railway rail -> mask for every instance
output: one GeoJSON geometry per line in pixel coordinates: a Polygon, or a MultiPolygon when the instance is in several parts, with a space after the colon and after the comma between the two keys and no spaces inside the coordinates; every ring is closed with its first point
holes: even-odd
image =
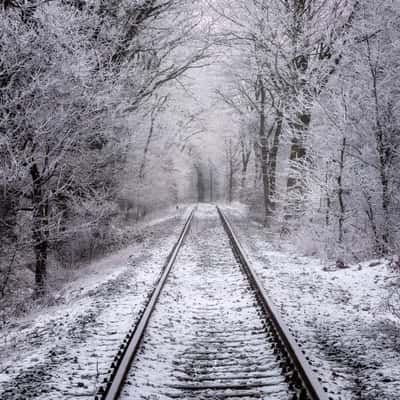
{"type": "Polygon", "coordinates": [[[96,400],[133,399],[227,399],[326,400],[330,398],[315,376],[305,356],[264,290],[245,253],[229,221],[221,209],[210,206],[203,205],[191,212],[177,241],[168,258],[160,279],[149,299],[138,323],[128,334],[112,364],[107,378],[96,395],[96,400]]]}

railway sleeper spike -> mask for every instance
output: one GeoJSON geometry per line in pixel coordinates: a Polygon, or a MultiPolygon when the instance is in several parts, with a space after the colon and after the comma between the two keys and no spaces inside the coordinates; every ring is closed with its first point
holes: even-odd
{"type": "Polygon", "coordinates": [[[301,393],[297,392],[295,393],[294,393],[291,399],[292,400],[300,400],[300,394],[301,393]]]}
{"type": "Polygon", "coordinates": [[[279,364],[278,362],[280,368],[283,370],[288,368],[289,366],[289,364],[287,360],[283,359],[279,360],[279,364]]]}
{"type": "Polygon", "coordinates": [[[291,366],[293,367],[289,369],[286,375],[288,376],[289,381],[289,385],[290,385],[292,389],[297,388],[299,388],[303,386],[303,383],[298,374],[294,366],[291,366]]]}
{"type": "Polygon", "coordinates": [[[300,389],[296,395],[296,400],[311,400],[311,399],[308,394],[306,390],[305,389],[301,389],[301,391],[300,389]]]}
{"type": "Polygon", "coordinates": [[[284,377],[286,377],[284,379],[286,383],[287,383],[290,390],[293,390],[294,388],[294,386],[291,380],[291,376],[289,372],[285,372],[287,373],[284,373],[284,377]]]}
{"type": "Polygon", "coordinates": [[[300,388],[304,387],[303,386],[303,383],[301,379],[297,370],[298,369],[294,369],[292,374],[291,379],[295,387],[300,388]]]}
{"type": "Polygon", "coordinates": [[[286,348],[283,347],[281,350],[281,354],[283,359],[285,360],[286,364],[291,364],[291,359],[289,354],[286,348]]]}
{"type": "Polygon", "coordinates": [[[108,371],[108,374],[109,379],[111,382],[114,378],[117,372],[117,368],[112,369],[109,373],[108,371]]]}
{"type": "Polygon", "coordinates": [[[267,321],[266,326],[268,326],[269,332],[274,338],[280,338],[280,337],[274,325],[272,324],[268,324],[268,323],[267,321]]]}
{"type": "Polygon", "coordinates": [[[270,323],[268,321],[264,320],[262,321],[262,325],[264,329],[264,330],[270,334],[274,334],[274,330],[270,323]]]}
{"type": "Polygon", "coordinates": [[[300,398],[301,392],[300,388],[296,388],[295,390],[295,394],[293,395],[293,399],[297,400],[301,400],[300,398]]]}
{"type": "Polygon", "coordinates": [[[291,372],[293,368],[293,364],[292,364],[288,362],[281,362],[280,365],[281,368],[283,373],[285,376],[285,378],[287,378],[289,377],[289,373],[291,372]]]}
{"type": "Polygon", "coordinates": [[[112,381],[113,380],[115,376],[117,371],[116,369],[113,369],[108,371],[109,381],[112,381]]]}
{"type": "Polygon", "coordinates": [[[101,384],[97,392],[98,394],[98,396],[96,397],[100,398],[99,394],[100,395],[101,395],[105,393],[105,392],[104,388],[101,384]]]}
{"type": "Polygon", "coordinates": [[[301,389],[299,397],[299,400],[309,400],[309,397],[307,392],[304,388],[302,389],[301,389]]]}

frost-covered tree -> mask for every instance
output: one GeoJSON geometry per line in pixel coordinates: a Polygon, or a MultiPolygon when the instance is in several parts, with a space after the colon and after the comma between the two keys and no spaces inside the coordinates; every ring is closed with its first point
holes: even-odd
{"type": "Polygon", "coordinates": [[[15,224],[21,224],[32,233],[24,238],[31,242],[35,257],[35,274],[38,293],[43,293],[46,275],[46,265],[50,248],[69,232],[67,222],[83,208],[91,206],[86,224],[101,217],[101,211],[94,206],[109,198],[115,185],[115,178],[121,158],[122,149],[119,145],[122,138],[108,121],[112,113],[113,97],[106,98],[101,94],[112,89],[103,77],[93,73],[97,60],[96,53],[87,46],[86,36],[80,31],[81,17],[68,7],[60,8],[51,5],[46,8],[37,8],[28,21],[9,14],[1,20],[1,86],[0,121],[2,165],[3,203],[12,204],[15,224]],[[70,20],[77,22],[65,32],[70,20]]]}
{"type": "Polygon", "coordinates": [[[355,256],[370,254],[380,255],[397,250],[399,189],[397,175],[399,164],[399,123],[398,118],[399,90],[397,77],[399,73],[399,40],[400,34],[398,21],[400,9],[400,2],[367,1],[358,4],[352,17],[352,21],[340,50],[341,60],[315,106],[313,113],[315,120],[310,130],[310,144],[314,152],[309,175],[318,185],[309,185],[311,198],[320,199],[320,208],[311,208],[308,213],[316,230],[327,229],[331,236],[326,239],[336,244],[338,248],[331,246],[330,250],[348,253],[352,248],[355,256]],[[326,221],[327,228],[323,228],[322,220],[326,221]]]}
{"type": "Polygon", "coordinates": [[[300,200],[303,196],[304,186],[301,176],[301,167],[306,159],[307,152],[304,143],[311,119],[310,114],[314,96],[319,93],[328,80],[339,60],[335,55],[334,48],[345,29],[351,14],[352,7],[350,1],[301,1],[297,0],[285,1],[246,1],[238,0],[230,3],[213,3],[216,13],[225,20],[220,33],[221,44],[233,49],[230,54],[234,61],[229,61],[229,73],[232,77],[232,88],[227,96],[242,113],[253,113],[258,120],[258,153],[261,172],[265,214],[267,218],[273,215],[277,199],[280,198],[285,203],[289,202],[285,212],[289,216],[303,209],[300,200]],[[278,174],[278,151],[286,142],[290,171],[285,185],[277,183],[277,177],[282,178],[282,174],[278,174]],[[278,187],[283,189],[279,194],[278,187]]]}
{"type": "MultiPolygon", "coordinates": [[[[1,245],[1,266],[30,264],[30,247],[33,252],[37,294],[45,292],[46,271],[50,253],[65,257],[74,239],[83,248],[77,258],[84,257],[93,251],[92,244],[84,245],[83,232],[93,242],[104,239],[116,213],[118,196],[130,165],[126,161],[132,139],[139,131],[137,122],[145,115],[154,95],[191,68],[197,67],[206,54],[209,44],[200,33],[207,30],[206,24],[198,28],[201,21],[201,9],[184,0],[116,2],[100,1],[63,1],[36,3],[22,2],[6,2],[1,10],[0,31],[0,150],[1,198],[0,202],[1,232],[6,235],[1,245]],[[11,251],[13,242],[17,243],[18,255],[11,251]]],[[[136,156],[141,160],[146,159],[148,150],[146,144],[136,156]]],[[[171,160],[166,156],[159,164],[171,166],[171,160]]],[[[139,167],[139,175],[144,174],[144,168],[139,167]]],[[[166,137],[175,133],[165,132],[166,137]]]]}
{"type": "Polygon", "coordinates": [[[238,1],[231,2],[211,2],[213,9],[221,18],[219,42],[226,50],[225,71],[230,83],[220,89],[221,98],[248,126],[247,133],[254,141],[255,166],[252,171],[264,204],[264,211],[269,220],[281,221],[283,232],[307,231],[302,238],[314,237],[315,241],[307,241],[327,250],[330,255],[351,251],[357,257],[368,254],[384,254],[395,249],[398,238],[398,184],[395,172],[398,168],[398,74],[399,2],[342,0],[334,1],[238,1]]]}

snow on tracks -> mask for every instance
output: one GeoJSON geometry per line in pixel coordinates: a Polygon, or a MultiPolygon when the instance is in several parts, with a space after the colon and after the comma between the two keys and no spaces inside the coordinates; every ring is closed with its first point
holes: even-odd
{"type": "Polygon", "coordinates": [[[201,205],[195,215],[190,232],[174,266],[148,326],[145,338],[128,375],[120,399],[169,399],[174,398],[185,399],[250,398],[289,399],[293,394],[285,380],[270,338],[264,326],[263,315],[247,280],[238,265],[230,248],[229,240],[218,217],[215,207],[201,205]]]}

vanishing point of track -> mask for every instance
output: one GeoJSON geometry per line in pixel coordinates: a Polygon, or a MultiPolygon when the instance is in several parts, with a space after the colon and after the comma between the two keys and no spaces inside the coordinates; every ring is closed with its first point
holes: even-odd
{"type": "Polygon", "coordinates": [[[328,396],[313,373],[304,355],[263,289],[258,277],[253,270],[231,225],[222,211],[211,206],[202,205],[191,212],[177,241],[169,256],[157,285],[150,296],[138,322],[127,335],[111,366],[108,377],[96,395],[96,400],[129,399],[242,399],[299,400],[327,400],[328,396]]]}

